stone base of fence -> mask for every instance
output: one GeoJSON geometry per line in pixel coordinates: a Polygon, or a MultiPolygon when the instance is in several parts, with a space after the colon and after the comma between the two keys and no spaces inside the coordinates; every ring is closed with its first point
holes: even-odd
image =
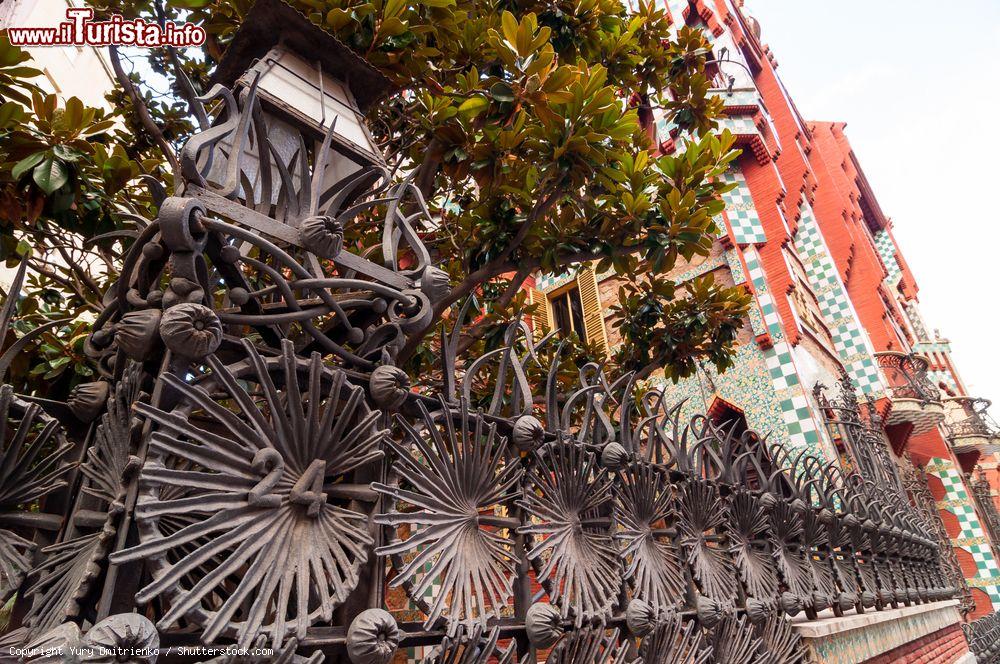
{"type": "Polygon", "coordinates": [[[972,664],[977,660],[971,655],[962,629],[957,599],[933,603],[836,617],[829,611],[822,613],[817,620],[809,621],[802,616],[792,621],[793,625],[806,645],[813,662],[825,664],[889,664],[895,662],[914,664],[972,664]]]}

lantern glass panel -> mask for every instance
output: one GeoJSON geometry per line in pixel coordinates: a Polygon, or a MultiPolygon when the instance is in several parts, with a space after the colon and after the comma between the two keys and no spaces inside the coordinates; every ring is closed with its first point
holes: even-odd
{"type": "Polygon", "coordinates": [[[377,155],[377,150],[363,123],[363,118],[347,86],[335,78],[337,72],[322,72],[322,81],[319,67],[288,51],[276,47],[270,51],[261,64],[253,69],[261,72],[257,89],[273,103],[299,117],[325,133],[336,117],[335,134],[370,155],[377,155]]]}

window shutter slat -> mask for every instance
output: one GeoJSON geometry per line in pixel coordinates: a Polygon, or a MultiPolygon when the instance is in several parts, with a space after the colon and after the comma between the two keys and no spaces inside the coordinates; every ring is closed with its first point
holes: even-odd
{"type": "Polygon", "coordinates": [[[527,287],[528,301],[531,304],[538,304],[536,311],[530,316],[534,335],[537,339],[542,337],[552,329],[551,316],[551,310],[547,298],[543,292],[531,287],[527,287]]]}
{"type": "Polygon", "coordinates": [[[600,300],[597,277],[594,271],[589,268],[582,268],[577,277],[577,281],[584,313],[584,324],[588,340],[598,346],[606,358],[609,351],[603,312],[600,300]]]}

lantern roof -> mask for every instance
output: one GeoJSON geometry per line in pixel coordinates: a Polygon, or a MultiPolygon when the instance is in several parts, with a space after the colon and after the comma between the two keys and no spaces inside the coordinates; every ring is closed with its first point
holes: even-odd
{"type": "Polygon", "coordinates": [[[279,44],[307,59],[319,62],[325,73],[346,83],[354,96],[360,110],[364,112],[393,88],[393,84],[380,72],[333,35],[313,23],[303,14],[282,0],[257,0],[236,33],[212,77],[212,82],[230,87],[257,60],[265,56],[271,48],[279,44]]]}

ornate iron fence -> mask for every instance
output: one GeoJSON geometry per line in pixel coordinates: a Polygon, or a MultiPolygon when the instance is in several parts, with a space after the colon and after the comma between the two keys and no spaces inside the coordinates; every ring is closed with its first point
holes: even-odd
{"type": "MultiPolygon", "coordinates": [[[[429,313],[441,300],[448,277],[432,266],[417,229],[427,209],[410,183],[393,184],[378,163],[366,163],[341,180],[329,182],[331,128],[325,138],[294,134],[290,156],[274,143],[252,86],[239,96],[216,88],[230,114],[187,144],[182,196],[165,198],[157,187],[159,218],[140,225],[85,350],[99,364],[99,379],[78,388],[65,406],[0,390],[4,434],[0,468],[0,600],[16,594],[14,631],[3,636],[5,645],[146,648],[200,644],[274,647],[266,661],[352,660],[355,664],[386,664],[400,647],[426,646],[425,662],[635,662],[795,662],[804,655],[786,615],[875,610],[948,598],[956,592],[925,516],[875,474],[854,472],[699,415],[685,422],[664,391],[639,389],[630,376],[611,377],[596,365],[573,366],[552,336],[537,340],[524,322],[511,324],[503,345],[474,359],[456,356],[468,301],[440,341],[440,383],[416,390],[395,360],[403,347],[428,334],[429,313]],[[364,210],[380,211],[381,229],[351,225],[364,210]],[[379,233],[375,251],[352,253],[359,235],[379,233]]],[[[13,298],[2,311],[4,327],[13,313],[13,298]]]]}
{"type": "MultiPolygon", "coordinates": [[[[317,352],[301,358],[288,340],[275,352],[248,342],[227,341],[179,374],[166,372],[149,395],[137,388],[140,364],[128,362],[94,431],[84,467],[84,490],[107,509],[102,528],[44,549],[20,590],[26,607],[24,641],[38,646],[68,639],[66,624],[103,619],[83,598],[108,597],[106,612],[140,611],[157,625],[161,644],[182,643],[193,636],[203,643],[298,645],[333,653],[345,646],[355,663],[382,661],[398,645],[430,643],[487,658],[528,657],[555,644],[553,658],[582,662],[623,658],[634,638],[645,660],[667,661],[688,652],[694,661],[795,661],[799,648],[780,614],[889,607],[951,596],[933,543],[914,509],[874,483],[807,455],[767,445],[752,431],[738,436],[700,415],[685,424],[657,390],[638,395],[627,376],[611,383],[594,364],[580,368],[575,386],[566,392],[554,377],[562,367],[556,347],[543,393],[545,426],[536,417],[534,392],[525,377],[553,341],[534,344],[521,323],[511,330],[521,341],[469,364],[454,392],[432,396],[407,392],[397,369],[383,365],[364,378],[325,363],[317,352]],[[390,587],[401,587],[423,617],[418,623],[395,620],[385,594],[390,587]],[[137,488],[133,514],[138,540],[121,531],[129,483],[137,488]],[[350,606],[368,609],[349,624],[337,620],[350,606]],[[483,393],[474,386],[483,379],[495,389],[483,393]],[[127,584],[141,580],[134,601],[127,584]],[[102,570],[108,554],[116,576],[102,570]]],[[[140,621],[125,631],[148,643],[157,631],[140,621]]],[[[103,633],[120,638],[133,617],[117,617],[103,633]]],[[[40,492],[54,490],[60,469],[51,466],[40,492]]],[[[94,640],[90,630],[70,637],[94,640]]]]}
{"type": "MultiPolygon", "coordinates": [[[[1000,535],[1000,516],[992,493],[992,489],[983,469],[979,466],[976,471],[975,477],[968,476],[968,480],[971,487],[978,511],[986,527],[991,543],[999,542],[996,536],[1000,535]]],[[[996,549],[994,544],[993,548],[995,553],[996,549]]]]}
{"type": "Polygon", "coordinates": [[[851,460],[860,474],[881,485],[885,490],[902,495],[903,489],[897,464],[890,454],[888,441],[885,436],[883,422],[874,403],[870,401],[862,402],[858,400],[854,383],[847,373],[843,372],[839,378],[837,393],[832,399],[827,395],[825,386],[817,382],[812,393],[823,415],[827,430],[832,440],[844,446],[851,460]]]}
{"type": "Polygon", "coordinates": [[[979,662],[986,664],[994,664],[1000,660],[1000,614],[995,612],[970,623],[963,624],[963,628],[971,650],[979,662]]]}

